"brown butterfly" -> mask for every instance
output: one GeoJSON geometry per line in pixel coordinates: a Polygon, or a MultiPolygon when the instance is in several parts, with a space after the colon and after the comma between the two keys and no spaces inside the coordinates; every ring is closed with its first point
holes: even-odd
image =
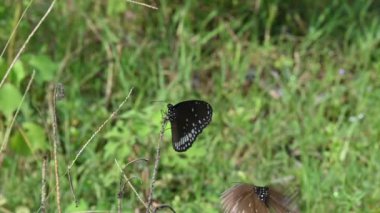
{"type": "Polygon", "coordinates": [[[272,212],[279,213],[299,213],[299,211],[293,202],[294,196],[285,196],[280,192],[274,189],[270,186],[259,187],[252,184],[238,184],[227,190],[223,193],[221,199],[222,207],[225,213],[268,213],[272,212]]]}

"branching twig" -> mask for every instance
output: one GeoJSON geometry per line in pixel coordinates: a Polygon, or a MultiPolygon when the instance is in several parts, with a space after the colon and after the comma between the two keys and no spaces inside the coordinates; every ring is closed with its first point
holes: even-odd
{"type": "MultiPolygon", "coordinates": [[[[118,195],[118,213],[121,213],[122,211],[122,200],[123,196],[126,183],[124,180],[124,178],[123,173],[120,177],[120,187],[118,195]]],[[[136,179],[140,179],[137,177],[130,177],[129,180],[136,179]]],[[[141,179],[140,180],[141,182],[141,179]]]]}
{"type": "MultiPolygon", "coordinates": [[[[116,164],[123,176],[125,181],[126,181],[131,188],[134,193],[135,193],[137,197],[144,206],[144,207],[148,208],[146,204],[139,194],[138,193],[137,191],[131,183],[129,178],[125,175],[122,169],[116,159],[115,158],[115,162],[116,164]]],[[[148,210],[149,213],[152,211],[148,210]]]]}
{"type": "MultiPolygon", "coordinates": [[[[123,173],[121,174],[120,181],[120,187],[118,195],[118,213],[121,213],[122,211],[122,201],[125,185],[126,184],[123,180],[124,176],[124,171],[128,166],[129,165],[138,161],[143,161],[147,162],[148,160],[144,158],[140,158],[129,162],[124,166],[123,173]]],[[[128,179],[130,180],[135,177],[132,177],[128,179]]]]}
{"type": "Polygon", "coordinates": [[[32,31],[28,36],[27,38],[16,55],[12,62],[5,73],[0,83],[0,88],[1,88],[9,74],[12,69],[14,65],[17,61],[28,43],[42,23],[46,18],[51,11],[56,1],[57,0],[53,0],[48,9],[35,27],[32,31]]]}
{"type": "Polygon", "coordinates": [[[149,211],[152,203],[153,196],[154,186],[156,179],[159,164],[160,156],[160,145],[163,140],[164,130],[165,132],[165,127],[167,123],[168,119],[165,117],[163,120],[160,134],[160,138],[157,144],[156,155],[155,161],[152,178],[151,181],[150,194],[149,192],[148,203],[147,212],[149,211]]]}

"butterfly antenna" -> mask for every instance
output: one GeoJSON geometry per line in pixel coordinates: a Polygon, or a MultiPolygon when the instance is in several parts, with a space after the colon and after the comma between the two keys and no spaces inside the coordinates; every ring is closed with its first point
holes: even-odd
{"type": "Polygon", "coordinates": [[[166,103],[166,101],[160,100],[154,100],[150,102],[154,103],[158,102],[162,102],[166,103]]]}

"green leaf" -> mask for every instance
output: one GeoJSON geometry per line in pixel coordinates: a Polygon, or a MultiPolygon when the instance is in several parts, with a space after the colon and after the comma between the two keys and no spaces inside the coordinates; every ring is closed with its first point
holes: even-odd
{"type": "Polygon", "coordinates": [[[104,150],[104,154],[103,154],[106,159],[110,159],[110,158],[115,156],[115,154],[120,147],[119,146],[117,143],[107,143],[104,150]]]}
{"type": "Polygon", "coordinates": [[[117,15],[123,13],[126,9],[126,3],[124,1],[114,0],[109,0],[108,3],[107,10],[107,14],[111,16],[113,15],[117,15]]]}
{"type": "Polygon", "coordinates": [[[68,206],[66,208],[64,212],[73,212],[86,211],[90,208],[89,207],[86,201],[82,200],[81,199],[78,203],[78,204],[77,208],[74,203],[72,203],[68,206]]]}
{"type": "Polygon", "coordinates": [[[274,64],[275,68],[280,69],[278,70],[288,69],[292,68],[294,65],[293,59],[291,57],[281,56],[281,58],[280,56],[277,60],[276,59],[274,64]]]}
{"type": "Polygon", "coordinates": [[[0,206],[4,206],[7,202],[7,198],[2,194],[0,194],[0,206]]]}
{"type": "Polygon", "coordinates": [[[36,124],[31,122],[27,122],[23,124],[23,127],[26,133],[27,139],[29,141],[30,141],[32,148],[33,151],[42,150],[47,150],[49,146],[46,140],[44,128],[39,125],[36,124]]]}
{"type": "Polygon", "coordinates": [[[10,140],[10,147],[15,153],[26,156],[31,154],[30,148],[27,145],[22,135],[18,132],[12,136],[10,140]]]}
{"type": "Polygon", "coordinates": [[[17,207],[15,212],[18,213],[30,213],[30,209],[28,207],[24,206],[21,206],[17,207]]]}
{"type": "Polygon", "coordinates": [[[1,57],[0,60],[0,79],[2,79],[7,69],[7,66],[5,62],[4,58],[1,57]]]}
{"type": "Polygon", "coordinates": [[[26,75],[24,67],[22,62],[20,60],[16,62],[12,69],[11,74],[12,83],[14,83],[19,89],[21,81],[25,78],[26,75]]]}
{"type": "Polygon", "coordinates": [[[12,115],[12,114],[17,108],[17,107],[21,101],[22,97],[21,93],[20,93],[16,87],[11,84],[3,84],[5,85],[1,88],[0,89],[0,112],[4,114],[7,119],[10,119],[12,115]]]}
{"type": "Polygon", "coordinates": [[[37,75],[36,79],[41,82],[48,81],[52,80],[53,79],[58,68],[58,64],[52,61],[48,56],[44,55],[38,55],[36,56],[32,56],[29,62],[30,65],[36,69],[37,73],[37,75]]]}

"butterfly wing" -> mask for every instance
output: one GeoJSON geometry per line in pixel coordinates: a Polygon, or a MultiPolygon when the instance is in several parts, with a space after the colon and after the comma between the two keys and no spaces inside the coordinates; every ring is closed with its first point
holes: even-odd
{"type": "Polygon", "coordinates": [[[296,194],[293,194],[293,196],[287,196],[276,190],[272,188],[270,188],[269,191],[269,195],[268,204],[272,210],[273,209],[275,213],[299,213],[299,211],[297,207],[293,202],[294,200],[294,196],[296,196],[296,194]]]}
{"type": "Polygon", "coordinates": [[[269,210],[261,200],[259,199],[254,190],[256,186],[249,184],[239,184],[227,190],[222,194],[221,201],[223,209],[225,213],[269,213],[269,210]]]}
{"type": "Polygon", "coordinates": [[[197,137],[203,130],[211,121],[212,117],[212,109],[211,105],[206,102],[198,100],[192,100],[188,101],[181,102],[175,105],[168,105],[169,110],[168,114],[169,120],[171,124],[172,138],[172,144],[175,151],[179,152],[183,152],[190,148],[197,137]]]}
{"type": "Polygon", "coordinates": [[[253,187],[247,184],[239,184],[227,190],[222,194],[221,199],[222,208],[223,208],[225,213],[236,213],[241,212],[240,205],[240,201],[241,201],[248,196],[253,192],[253,187]]]}
{"type": "Polygon", "coordinates": [[[254,191],[254,187],[256,186],[250,185],[251,191],[250,189],[250,194],[245,197],[239,204],[240,208],[239,211],[243,213],[269,213],[269,210],[265,204],[265,203],[260,200],[257,195],[254,191]]]}

